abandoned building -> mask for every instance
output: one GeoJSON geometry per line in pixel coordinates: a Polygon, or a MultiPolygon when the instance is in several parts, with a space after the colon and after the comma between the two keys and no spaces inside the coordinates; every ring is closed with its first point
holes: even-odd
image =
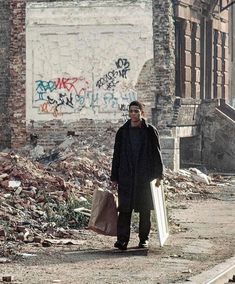
{"type": "Polygon", "coordinates": [[[0,0],[0,150],[25,146],[31,134],[39,136],[38,143],[46,148],[52,147],[64,140],[68,133],[93,132],[105,127],[119,127],[127,118],[127,107],[132,100],[137,99],[145,103],[147,119],[159,129],[164,162],[167,167],[176,170],[180,167],[203,166],[211,170],[233,172],[235,168],[235,109],[234,54],[235,6],[232,0],[103,0],[84,0],[64,1],[0,0]]]}

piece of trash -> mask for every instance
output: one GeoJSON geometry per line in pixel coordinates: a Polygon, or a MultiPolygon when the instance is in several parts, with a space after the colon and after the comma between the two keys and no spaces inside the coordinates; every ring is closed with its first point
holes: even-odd
{"type": "Polygon", "coordinates": [[[9,181],[9,185],[8,186],[13,188],[17,188],[21,185],[21,181],[17,181],[13,180],[14,181],[9,181]]]}

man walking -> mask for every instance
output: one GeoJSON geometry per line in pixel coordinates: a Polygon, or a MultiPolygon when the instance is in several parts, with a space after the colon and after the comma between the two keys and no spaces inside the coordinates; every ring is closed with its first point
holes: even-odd
{"type": "Polygon", "coordinates": [[[151,211],[153,207],[150,185],[150,181],[157,178],[156,184],[158,187],[163,176],[163,165],[161,155],[157,129],[152,125],[147,123],[143,117],[144,113],[143,105],[138,101],[132,101],[129,106],[129,115],[130,119],[118,130],[116,135],[114,149],[111,174],[112,188],[118,191],[118,210],[119,212],[117,228],[117,242],[113,245],[121,250],[126,250],[129,241],[131,220],[132,211],[139,212],[139,248],[147,248],[151,224],[150,221],[151,211]]]}

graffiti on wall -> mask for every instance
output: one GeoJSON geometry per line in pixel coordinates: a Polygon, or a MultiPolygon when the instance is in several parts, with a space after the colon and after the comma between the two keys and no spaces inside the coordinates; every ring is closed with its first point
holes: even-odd
{"type": "Polygon", "coordinates": [[[39,108],[39,114],[51,114],[55,117],[65,114],[78,113],[89,110],[94,114],[111,113],[118,113],[126,117],[129,103],[137,98],[137,94],[132,85],[128,84],[125,80],[127,77],[127,73],[130,69],[130,64],[128,60],[119,58],[115,63],[117,68],[111,71],[114,76],[107,75],[108,73],[97,81],[96,88],[91,88],[94,84],[82,76],[78,77],[63,77],[52,80],[37,80],[35,83],[35,91],[33,99],[33,107],[39,108]]]}
{"type": "Polygon", "coordinates": [[[121,81],[118,79],[123,78],[127,79],[127,72],[130,71],[130,64],[128,60],[126,59],[119,58],[115,63],[117,68],[112,70],[107,73],[97,81],[96,85],[98,88],[102,88],[101,87],[106,90],[110,90],[116,87],[116,85],[121,81]]]}
{"type": "Polygon", "coordinates": [[[54,80],[45,81],[43,80],[37,80],[36,83],[36,89],[34,101],[40,100],[44,100],[46,95],[52,93],[55,91],[57,92],[64,92],[67,94],[71,94],[73,93],[79,96],[83,94],[88,87],[89,85],[88,81],[83,77],[64,78],[62,77],[63,78],[58,78],[54,80]]]}

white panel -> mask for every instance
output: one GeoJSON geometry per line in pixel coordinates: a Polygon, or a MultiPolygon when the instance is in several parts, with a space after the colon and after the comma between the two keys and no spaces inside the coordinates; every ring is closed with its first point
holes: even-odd
{"type": "Polygon", "coordinates": [[[158,227],[158,234],[160,246],[163,246],[169,236],[169,232],[167,215],[165,201],[165,197],[164,192],[163,185],[162,185],[158,187],[155,186],[156,180],[156,179],[150,183],[151,187],[151,192],[153,201],[154,209],[156,216],[157,223],[158,227]]]}

